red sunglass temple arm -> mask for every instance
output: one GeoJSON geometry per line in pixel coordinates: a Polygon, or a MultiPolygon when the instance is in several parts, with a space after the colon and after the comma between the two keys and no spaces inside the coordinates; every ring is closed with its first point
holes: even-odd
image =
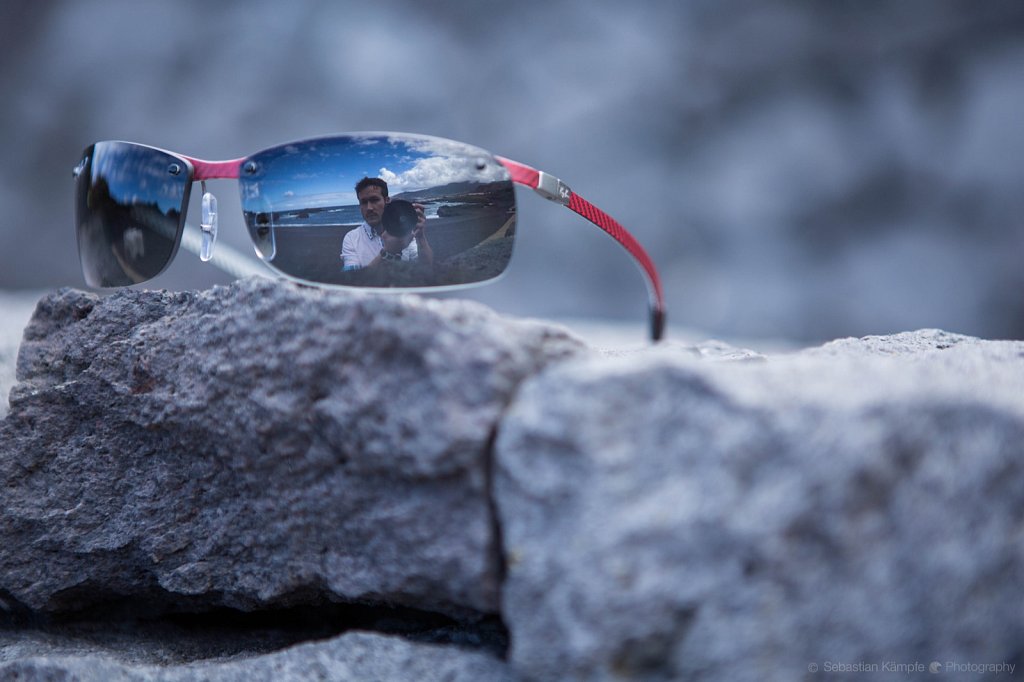
{"type": "MultiPolygon", "coordinates": [[[[665,320],[664,299],[659,275],[650,257],[636,239],[616,220],[574,192],[558,178],[521,163],[502,157],[496,157],[509,172],[513,182],[527,186],[546,198],[567,207],[602,229],[624,247],[631,254],[646,276],[650,306],[650,328],[652,339],[658,342],[663,336],[665,320]]],[[[184,157],[194,166],[194,180],[238,178],[242,159],[214,162],[188,157],[184,157]]]]}
{"type": "Polygon", "coordinates": [[[658,341],[663,335],[665,320],[665,308],[660,278],[651,258],[635,238],[619,223],[606,213],[575,193],[558,178],[521,163],[501,157],[496,157],[509,172],[513,182],[532,188],[543,197],[562,205],[577,213],[606,232],[619,243],[631,254],[646,276],[650,305],[651,335],[653,340],[658,341]]]}

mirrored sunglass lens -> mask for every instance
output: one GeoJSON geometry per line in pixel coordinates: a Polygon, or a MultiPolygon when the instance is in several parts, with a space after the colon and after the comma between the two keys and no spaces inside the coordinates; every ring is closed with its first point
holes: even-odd
{"type": "Polygon", "coordinates": [[[516,210],[514,189],[508,172],[492,155],[475,147],[439,138],[408,135],[366,134],[305,141],[265,150],[243,161],[240,171],[241,199],[246,221],[258,255],[285,275],[316,283],[373,287],[423,287],[471,284],[495,278],[507,268],[514,242],[516,210]]]}
{"type": "Polygon", "coordinates": [[[191,182],[191,171],[185,162],[165,152],[139,145],[117,142],[100,142],[88,149],[76,170],[76,225],[80,257],[86,281],[90,286],[101,287],[125,286],[149,280],[164,270],[176,252],[184,220],[183,213],[191,182]]]}

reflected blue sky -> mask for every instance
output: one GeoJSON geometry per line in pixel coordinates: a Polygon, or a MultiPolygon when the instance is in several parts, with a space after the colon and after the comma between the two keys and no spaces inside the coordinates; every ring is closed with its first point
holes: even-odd
{"type": "Polygon", "coordinates": [[[474,147],[451,141],[423,136],[369,134],[316,139],[287,144],[257,153],[248,159],[257,164],[258,171],[250,183],[243,172],[243,197],[245,201],[260,199],[278,211],[302,208],[320,208],[330,206],[350,206],[358,203],[354,187],[364,177],[380,178],[388,182],[390,196],[461,182],[488,182],[507,179],[507,173],[485,152],[474,147]]]}
{"type": "Polygon", "coordinates": [[[171,163],[178,162],[175,158],[160,151],[140,146],[115,142],[103,142],[94,146],[91,170],[92,182],[97,183],[102,177],[106,182],[110,195],[122,205],[145,204],[156,204],[161,212],[165,214],[172,210],[180,211],[187,177],[183,162],[181,174],[176,176],[169,173],[168,168],[171,163]]]}

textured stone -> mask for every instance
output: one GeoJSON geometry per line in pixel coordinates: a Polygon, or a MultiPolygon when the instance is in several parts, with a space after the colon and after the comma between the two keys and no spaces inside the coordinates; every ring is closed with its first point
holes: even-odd
{"type": "Polygon", "coordinates": [[[219,605],[250,609],[326,600],[379,602],[451,613],[497,611],[499,579],[495,531],[489,496],[489,450],[494,429],[519,382],[546,364],[581,351],[581,342],[542,324],[505,320],[476,304],[379,295],[329,292],[255,279],[199,293],[125,291],[103,298],[68,289],[43,299],[24,335],[9,415],[0,425],[0,549],[0,594],[34,611],[64,611],[127,596],[144,608],[169,607],[199,610],[219,605]]]}
{"type": "Polygon", "coordinates": [[[28,322],[37,300],[43,294],[18,294],[11,292],[0,292],[0,420],[4,417],[8,410],[8,392],[15,382],[16,357],[24,328],[28,322]]]}
{"type": "Polygon", "coordinates": [[[278,682],[284,680],[330,680],[338,682],[377,680],[420,682],[501,682],[514,680],[505,663],[487,654],[459,648],[409,642],[398,638],[366,633],[352,633],[325,641],[308,643],[266,654],[161,665],[123,661],[97,647],[90,653],[89,647],[66,641],[58,642],[42,639],[23,642],[25,651],[14,651],[13,647],[0,654],[0,679],[27,681],[74,680],[78,682],[184,682],[214,680],[221,682],[278,682]]]}
{"type": "Polygon", "coordinates": [[[814,665],[867,662],[1020,661],[1024,636],[1024,549],[1020,541],[1024,507],[1024,342],[986,342],[943,332],[924,331],[893,336],[842,340],[809,351],[762,358],[716,349],[714,363],[678,346],[611,358],[583,358],[550,368],[522,384],[496,438],[495,495],[508,562],[502,610],[511,638],[510,664],[533,680],[799,679],[814,665]]]}
{"type": "Polygon", "coordinates": [[[123,292],[104,299],[68,290],[43,300],[26,332],[8,418],[0,423],[0,609],[19,612],[0,633],[0,679],[161,680],[309,679],[752,680],[802,678],[812,665],[930,661],[1019,662],[1024,626],[1019,589],[1024,582],[1024,343],[987,341],[933,330],[839,341],[796,353],[766,355],[713,342],[598,355],[550,326],[504,320],[473,304],[324,292],[255,280],[198,294],[123,292]],[[291,646],[311,634],[284,626],[257,637],[252,624],[276,616],[268,607],[305,603],[322,614],[326,600],[396,604],[464,617],[499,611],[512,639],[508,661],[452,645],[473,632],[436,635],[444,648],[380,634],[414,630],[370,618],[377,632],[291,646]],[[165,607],[206,623],[203,636],[176,635],[165,620],[139,633],[123,615],[158,614],[165,607]],[[240,607],[246,629],[217,633],[212,607],[240,607]],[[63,620],[42,630],[26,607],[63,620]],[[91,631],[83,634],[79,609],[90,605],[91,631]]]}

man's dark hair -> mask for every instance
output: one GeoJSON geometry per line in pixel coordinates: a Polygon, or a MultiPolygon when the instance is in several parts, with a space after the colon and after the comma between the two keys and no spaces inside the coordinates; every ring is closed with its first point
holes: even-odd
{"type": "Polygon", "coordinates": [[[356,184],[355,189],[357,195],[363,190],[368,187],[373,186],[377,187],[381,189],[382,196],[386,199],[388,198],[388,186],[384,179],[365,177],[356,184]]]}

